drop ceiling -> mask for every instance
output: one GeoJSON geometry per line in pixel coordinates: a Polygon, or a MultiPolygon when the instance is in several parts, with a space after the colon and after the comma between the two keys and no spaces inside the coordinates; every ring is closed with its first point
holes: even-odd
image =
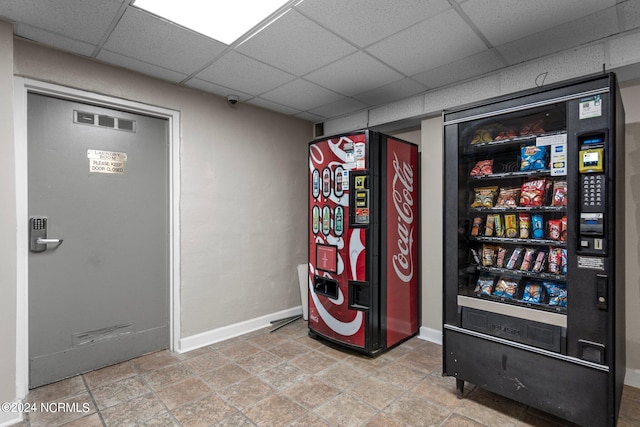
{"type": "Polygon", "coordinates": [[[1,0],[0,16],[13,23],[17,36],[182,85],[224,96],[237,95],[240,101],[312,121],[319,122],[399,100],[476,77],[536,58],[595,42],[619,34],[637,30],[640,26],[640,0],[297,0],[288,2],[277,12],[278,19],[265,28],[256,27],[231,45],[227,45],[174,24],[137,8],[132,0],[1,0]]]}

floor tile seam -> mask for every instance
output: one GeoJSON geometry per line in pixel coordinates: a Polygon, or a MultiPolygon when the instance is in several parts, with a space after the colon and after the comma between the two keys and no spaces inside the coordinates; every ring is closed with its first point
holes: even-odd
{"type": "Polygon", "coordinates": [[[186,364],[181,361],[179,363],[168,365],[161,368],[156,369],[152,371],[148,371],[147,373],[140,374],[140,378],[146,383],[149,388],[155,391],[157,386],[160,390],[161,389],[173,384],[184,381],[185,377],[178,380],[160,384],[156,386],[154,386],[149,382],[147,378],[147,374],[158,371],[168,368],[173,367],[176,365],[180,364],[186,369],[187,369],[191,376],[197,376],[197,375],[190,365],[186,364]]]}
{"type": "Polygon", "coordinates": [[[118,365],[128,363],[133,371],[130,375],[125,376],[116,378],[105,383],[102,383],[92,387],[86,379],[85,375],[89,374],[97,371],[90,371],[79,375],[83,377],[87,389],[93,390],[104,386],[109,385],[121,380],[129,378],[133,376],[139,375],[134,366],[131,362],[131,360],[121,362],[114,365],[108,366],[103,368],[99,368],[98,370],[105,369],[118,365]]]}
{"type": "Polygon", "coordinates": [[[291,398],[276,390],[276,392],[257,403],[247,408],[243,411],[239,411],[242,415],[251,421],[254,425],[258,425],[256,421],[250,417],[247,413],[250,409],[267,400],[275,396],[279,396],[291,402],[297,406],[304,410],[304,413],[299,417],[289,421],[287,425],[292,423],[296,419],[302,418],[311,412],[306,406],[305,406],[291,398]]]}
{"type": "MultiPolygon", "coordinates": [[[[156,392],[146,380],[143,375],[140,375],[140,379],[146,386],[157,400],[164,408],[167,413],[169,413],[172,419],[177,425],[181,425],[175,417],[171,410],[167,406],[163,400],[158,396],[156,392]]],[[[161,412],[146,420],[142,421],[147,421],[153,419],[163,412],[161,412]]],[[[147,394],[147,393],[144,394],[129,400],[132,400],[138,398],[147,394]]]]}
{"type": "MultiPolygon", "coordinates": [[[[317,416],[330,425],[336,425],[331,422],[323,417],[316,411],[321,407],[325,405],[329,401],[338,399],[341,396],[345,394],[354,399],[359,403],[364,405],[370,408],[374,412],[373,416],[368,418],[366,422],[362,423],[361,426],[366,426],[368,422],[369,422],[378,415],[383,412],[382,411],[370,404],[352,395],[345,391],[341,390],[339,394],[331,398],[319,405],[312,409],[310,412],[317,416]]],[[[339,425],[335,427],[340,427],[339,425]]]]}
{"type": "Polygon", "coordinates": [[[81,378],[93,403],[95,407],[96,412],[98,415],[101,422],[104,427],[107,425],[102,414],[99,406],[98,405],[92,390],[90,388],[86,379],[82,374],[81,378]]]}
{"type": "Polygon", "coordinates": [[[269,384],[263,381],[265,384],[271,388],[273,392],[266,397],[255,402],[243,409],[238,407],[229,400],[226,396],[221,393],[222,391],[230,388],[231,387],[249,379],[250,378],[245,378],[239,381],[224,388],[219,390],[213,390],[214,393],[228,405],[243,415],[248,418],[248,417],[245,411],[249,410],[251,408],[257,404],[267,399],[273,395],[277,390],[269,384]]]}

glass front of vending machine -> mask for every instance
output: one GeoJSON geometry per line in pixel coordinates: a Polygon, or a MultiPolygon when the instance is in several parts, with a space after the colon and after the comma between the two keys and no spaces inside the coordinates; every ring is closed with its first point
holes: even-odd
{"type": "Polygon", "coordinates": [[[615,425],[624,374],[624,202],[623,193],[624,165],[624,114],[614,75],[606,74],[520,93],[444,113],[445,131],[445,229],[444,374],[455,377],[460,398],[466,381],[579,424],[588,425],[615,425]]]}

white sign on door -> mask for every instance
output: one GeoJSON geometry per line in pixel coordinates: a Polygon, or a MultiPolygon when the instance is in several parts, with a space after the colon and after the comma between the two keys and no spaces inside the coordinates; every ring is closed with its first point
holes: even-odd
{"type": "Polygon", "coordinates": [[[87,152],[87,156],[89,160],[89,169],[90,173],[120,174],[124,174],[127,157],[126,153],[89,149],[87,152]]]}

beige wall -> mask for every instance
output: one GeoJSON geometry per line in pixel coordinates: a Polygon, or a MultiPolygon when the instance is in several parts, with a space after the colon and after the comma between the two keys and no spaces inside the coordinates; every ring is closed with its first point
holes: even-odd
{"type": "Polygon", "coordinates": [[[640,241],[639,237],[640,227],[640,81],[635,84],[628,84],[623,86],[621,90],[626,116],[626,177],[625,181],[626,227],[625,255],[626,279],[626,348],[627,368],[636,370],[636,379],[640,382],[640,241]]]}
{"type": "MultiPolygon", "coordinates": [[[[13,111],[13,32],[12,26],[0,20],[0,153],[0,217],[0,284],[0,402],[10,402],[14,400],[16,391],[16,283],[16,255],[17,251],[15,238],[16,234],[15,173],[14,146],[13,111]]],[[[7,415],[0,412],[0,424],[7,415]]]]}
{"type": "Polygon", "coordinates": [[[21,40],[16,38],[14,71],[17,75],[180,111],[181,181],[181,336],[186,337],[301,305],[295,265],[306,260],[306,242],[296,237],[306,233],[306,142],[312,139],[312,124],[242,103],[232,109],[224,98],[181,87],[21,40]]]}

